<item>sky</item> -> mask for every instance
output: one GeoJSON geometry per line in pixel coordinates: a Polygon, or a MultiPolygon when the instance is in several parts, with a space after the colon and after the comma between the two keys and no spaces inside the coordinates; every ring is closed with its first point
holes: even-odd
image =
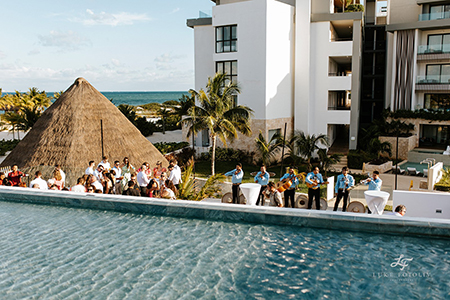
{"type": "Polygon", "coordinates": [[[65,90],[79,77],[84,77],[99,91],[185,91],[194,87],[194,42],[193,29],[186,26],[186,19],[197,18],[200,11],[210,12],[214,3],[208,0],[63,0],[16,0],[2,2],[0,24],[1,31],[0,54],[0,87],[4,92],[25,91],[32,87],[51,92],[65,90]]]}

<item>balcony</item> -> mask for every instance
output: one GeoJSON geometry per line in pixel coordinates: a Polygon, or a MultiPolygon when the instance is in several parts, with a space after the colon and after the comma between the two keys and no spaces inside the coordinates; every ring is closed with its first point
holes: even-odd
{"type": "Polygon", "coordinates": [[[438,44],[436,45],[420,45],[418,48],[418,54],[433,54],[450,53],[450,44],[438,44]]]}
{"type": "Polygon", "coordinates": [[[418,91],[428,92],[437,91],[444,91],[449,92],[450,90],[450,75],[427,75],[425,76],[418,76],[416,82],[415,90],[418,91]]]}
{"type": "Polygon", "coordinates": [[[417,84],[449,84],[450,82],[450,75],[427,75],[425,76],[418,76],[417,79],[417,84]]]}
{"type": "Polygon", "coordinates": [[[430,13],[424,14],[420,14],[419,17],[419,21],[437,20],[444,19],[449,19],[450,17],[450,11],[445,11],[443,12],[430,13]]]}

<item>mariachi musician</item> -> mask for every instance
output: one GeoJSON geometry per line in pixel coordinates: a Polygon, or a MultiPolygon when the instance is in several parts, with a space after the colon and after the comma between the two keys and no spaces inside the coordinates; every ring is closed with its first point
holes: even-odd
{"type": "Polygon", "coordinates": [[[290,187],[284,191],[284,197],[285,207],[289,207],[289,201],[290,203],[292,208],[295,208],[295,190],[297,186],[299,183],[298,179],[294,172],[294,168],[290,166],[288,173],[287,173],[280,178],[280,181],[288,182],[289,180],[292,183],[290,187]]]}
{"type": "Polygon", "coordinates": [[[256,206],[258,206],[260,202],[263,207],[265,203],[265,199],[263,194],[266,189],[269,182],[270,176],[268,172],[266,170],[266,166],[262,165],[259,172],[257,174],[254,178],[255,182],[261,185],[260,191],[258,199],[256,203],[256,206]]]}
{"type": "Polygon", "coordinates": [[[226,176],[232,176],[232,203],[237,204],[239,204],[239,187],[242,181],[244,174],[243,170],[242,169],[242,164],[238,163],[235,169],[224,174],[226,176]]]}
{"type": "Polygon", "coordinates": [[[308,186],[308,209],[312,208],[313,199],[315,199],[316,209],[316,210],[320,210],[320,188],[321,184],[326,184],[323,180],[322,176],[319,172],[319,168],[315,167],[312,172],[308,173],[305,180],[308,186]]]}
{"type": "Polygon", "coordinates": [[[354,185],[354,179],[352,175],[348,174],[348,167],[344,167],[342,168],[342,172],[337,178],[335,187],[336,203],[335,201],[334,211],[337,211],[339,203],[343,197],[343,204],[342,211],[345,212],[347,207],[347,201],[349,196],[350,190],[354,185]]]}

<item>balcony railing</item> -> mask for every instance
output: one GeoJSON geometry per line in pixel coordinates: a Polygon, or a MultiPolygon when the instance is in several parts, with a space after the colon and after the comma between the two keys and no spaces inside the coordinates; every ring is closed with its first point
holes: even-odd
{"type": "Polygon", "coordinates": [[[352,37],[334,37],[333,39],[332,37],[330,41],[333,42],[351,41],[353,40],[352,37]]]}
{"type": "Polygon", "coordinates": [[[208,11],[199,11],[199,18],[211,18],[212,16],[212,11],[210,10],[208,11]]]}
{"type": "Polygon", "coordinates": [[[332,77],[336,76],[340,77],[341,76],[351,76],[351,72],[331,72],[327,74],[329,75],[328,76],[332,77]]]}
{"type": "Polygon", "coordinates": [[[419,17],[419,21],[436,20],[442,19],[446,19],[450,18],[450,13],[449,11],[445,11],[445,12],[432,13],[424,14],[420,14],[419,17]]]}
{"type": "Polygon", "coordinates": [[[351,110],[351,106],[350,105],[348,106],[330,106],[329,105],[328,110],[351,110]]]}
{"type": "Polygon", "coordinates": [[[429,75],[425,76],[418,76],[417,79],[417,84],[450,84],[450,75],[429,75]]]}
{"type": "Polygon", "coordinates": [[[450,44],[439,44],[435,45],[420,45],[418,48],[418,54],[435,54],[446,53],[450,53],[450,44]]]}

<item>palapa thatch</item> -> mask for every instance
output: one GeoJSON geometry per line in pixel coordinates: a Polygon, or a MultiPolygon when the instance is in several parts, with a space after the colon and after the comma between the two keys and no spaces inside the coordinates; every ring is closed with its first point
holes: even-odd
{"type": "Polygon", "coordinates": [[[89,82],[82,78],[78,78],[43,114],[24,138],[6,158],[0,166],[9,166],[16,164],[23,170],[33,174],[35,170],[41,170],[46,180],[54,168],[55,164],[60,164],[72,185],[83,173],[91,159],[99,163],[102,157],[101,132],[101,120],[103,127],[103,136],[104,154],[108,156],[111,166],[115,160],[122,161],[125,156],[129,157],[130,161],[137,169],[145,160],[153,168],[157,161],[163,161],[163,165],[167,166],[168,162],[163,156],[117,108],[114,104],[92,86],[89,82]]]}

